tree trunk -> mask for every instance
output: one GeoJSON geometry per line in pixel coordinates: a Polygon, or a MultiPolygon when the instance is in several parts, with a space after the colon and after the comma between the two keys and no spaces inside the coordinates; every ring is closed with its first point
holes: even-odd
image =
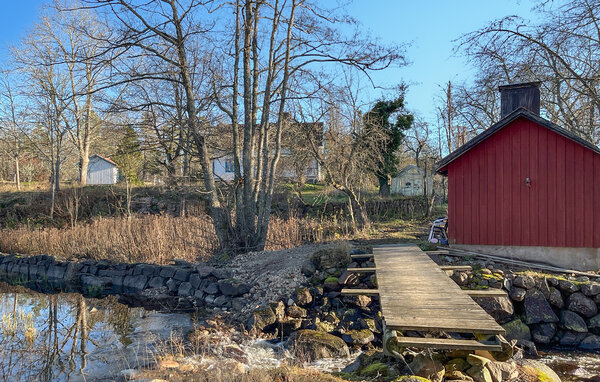
{"type": "Polygon", "coordinates": [[[54,178],[54,182],[53,186],[55,191],[60,191],[60,174],[61,166],[60,157],[58,154],[55,162],[54,165],[54,174],[53,172],[54,178]]]}
{"type": "Polygon", "coordinates": [[[20,161],[18,157],[15,157],[15,181],[17,189],[19,192],[21,190],[20,171],[20,161]]]}
{"type": "Polygon", "coordinates": [[[434,205],[435,199],[435,189],[432,189],[431,196],[426,213],[426,218],[428,218],[431,216],[434,205]]]}
{"type": "Polygon", "coordinates": [[[82,155],[80,155],[80,162],[79,175],[80,185],[83,185],[82,186],[87,184],[87,175],[89,162],[89,158],[87,154],[88,153],[82,153],[82,155]]]}
{"type": "Polygon", "coordinates": [[[370,225],[366,212],[363,206],[358,199],[355,193],[351,190],[345,189],[344,191],[348,197],[350,205],[352,217],[353,217],[355,228],[360,230],[363,229],[369,229],[370,225]]]}
{"type": "Polygon", "coordinates": [[[379,185],[379,196],[383,197],[387,197],[390,196],[391,192],[389,180],[387,177],[378,177],[379,185]]]}

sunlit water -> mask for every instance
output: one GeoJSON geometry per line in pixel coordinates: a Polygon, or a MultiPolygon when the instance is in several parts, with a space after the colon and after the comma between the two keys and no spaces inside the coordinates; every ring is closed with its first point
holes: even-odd
{"type": "MultiPolygon", "coordinates": [[[[0,283],[0,381],[87,381],[115,377],[122,370],[147,366],[155,362],[160,351],[160,345],[175,333],[184,334],[195,328],[191,314],[164,313],[126,306],[118,302],[117,298],[91,299],[74,293],[42,294],[0,283]]],[[[559,374],[564,381],[591,381],[593,377],[600,375],[600,354],[560,351],[544,353],[542,360],[559,374]]],[[[281,343],[249,339],[239,344],[245,353],[246,368],[270,368],[297,362],[281,343]]],[[[325,371],[340,371],[360,354],[355,353],[351,359],[327,359],[314,362],[304,366],[325,371]]],[[[198,364],[209,363],[211,358],[198,356],[198,364]]],[[[232,343],[231,339],[220,337],[223,346],[232,343]]],[[[211,348],[215,348],[213,341],[211,348]]]]}
{"type": "Polygon", "coordinates": [[[95,379],[113,376],[121,370],[145,365],[152,361],[154,344],[160,338],[166,338],[174,331],[189,331],[193,325],[189,315],[160,313],[137,308],[130,308],[117,302],[115,298],[87,299],[78,294],[65,293],[48,295],[36,293],[16,293],[3,284],[0,296],[0,380],[12,381],[21,380],[68,380],[73,381],[95,379]]]}
{"type": "Polygon", "coordinates": [[[555,350],[541,353],[542,357],[540,360],[554,370],[560,376],[563,381],[579,382],[580,381],[600,381],[600,354],[566,350],[562,351],[555,350]]]}

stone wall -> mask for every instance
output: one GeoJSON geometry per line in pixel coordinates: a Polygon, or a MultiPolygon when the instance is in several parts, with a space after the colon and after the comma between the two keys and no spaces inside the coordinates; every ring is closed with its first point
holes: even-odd
{"type": "Polygon", "coordinates": [[[128,297],[130,301],[162,307],[177,307],[183,309],[190,309],[196,307],[207,307],[228,308],[237,305],[244,305],[245,301],[242,296],[250,290],[250,286],[232,278],[231,272],[226,269],[180,262],[173,265],[137,264],[112,263],[108,261],[61,261],[49,255],[25,256],[0,254],[0,279],[15,283],[24,284],[38,290],[75,290],[87,296],[99,296],[109,294],[121,294],[128,297]]]}
{"type": "Polygon", "coordinates": [[[507,330],[506,339],[517,339],[523,347],[535,350],[536,346],[547,346],[578,347],[585,350],[600,350],[600,279],[591,280],[587,277],[579,277],[564,275],[548,275],[531,272],[515,273],[496,270],[484,268],[473,272],[455,273],[452,277],[462,286],[469,289],[490,287],[503,288],[508,292],[508,298],[495,298],[477,299],[481,306],[497,320],[507,330]]]}

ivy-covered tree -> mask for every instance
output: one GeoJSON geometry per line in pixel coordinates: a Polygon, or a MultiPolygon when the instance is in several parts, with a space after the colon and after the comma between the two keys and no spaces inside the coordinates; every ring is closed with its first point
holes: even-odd
{"type": "Polygon", "coordinates": [[[364,119],[366,129],[376,129],[381,130],[386,138],[380,145],[381,152],[373,170],[379,182],[379,196],[389,196],[391,180],[394,175],[398,170],[398,150],[405,135],[405,131],[411,128],[415,117],[404,109],[404,93],[394,100],[381,100],[376,103],[370,111],[365,114],[364,119]]]}

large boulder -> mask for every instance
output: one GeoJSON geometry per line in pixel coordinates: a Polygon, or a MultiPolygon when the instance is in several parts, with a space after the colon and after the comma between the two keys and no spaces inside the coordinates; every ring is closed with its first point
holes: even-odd
{"type": "Polygon", "coordinates": [[[350,247],[348,243],[340,243],[318,250],[311,256],[311,260],[316,267],[317,268],[323,270],[331,268],[343,268],[350,264],[352,260],[350,254],[350,247]]]}
{"type": "Polygon", "coordinates": [[[550,305],[541,292],[536,290],[529,290],[524,300],[525,320],[526,324],[546,323],[559,322],[558,318],[552,309],[550,305]]]}
{"type": "Polygon", "coordinates": [[[219,280],[218,283],[219,289],[221,293],[227,296],[240,296],[245,294],[249,292],[251,288],[250,285],[235,279],[227,279],[223,280],[219,280]]]}
{"type": "Polygon", "coordinates": [[[511,301],[508,297],[495,297],[491,298],[477,298],[475,299],[478,304],[500,324],[508,322],[512,318],[514,313],[514,309],[513,305],[511,301]]]}
{"type": "Polygon", "coordinates": [[[588,324],[588,328],[590,332],[600,335],[600,314],[597,315],[589,319],[588,324]]]}
{"type": "Polygon", "coordinates": [[[348,357],[349,355],[349,349],[345,342],[340,338],[324,332],[312,330],[300,330],[293,333],[288,340],[288,346],[294,350],[296,354],[305,356],[310,360],[325,358],[348,357]]]}
{"type": "Polygon", "coordinates": [[[255,310],[248,320],[246,324],[246,329],[250,331],[254,329],[256,330],[263,331],[268,327],[276,322],[277,318],[273,310],[270,306],[264,306],[256,310],[255,310]]]}
{"type": "Polygon", "coordinates": [[[526,275],[519,275],[513,280],[513,284],[514,286],[528,290],[534,288],[536,284],[535,280],[533,277],[526,275]]]}
{"type": "Polygon", "coordinates": [[[552,382],[561,382],[560,378],[551,368],[540,362],[534,360],[526,359],[521,359],[519,362],[524,379],[524,380],[552,382]]]}
{"type": "Polygon", "coordinates": [[[582,340],[586,338],[588,334],[584,333],[567,330],[561,335],[559,343],[563,346],[575,347],[578,346],[582,341],[582,340]]]}
{"type": "Polygon", "coordinates": [[[586,324],[583,318],[576,313],[568,310],[563,310],[565,311],[561,311],[561,315],[560,324],[562,328],[573,331],[581,333],[587,333],[588,329],[586,324]]]}
{"type": "Polygon", "coordinates": [[[417,354],[411,363],[407,366],[413,375],[422,377],[428,379],[433,382],[440,382],[444,379],[445,369],[442,363],[425,354],[417,354]]]}
{"type": "Polygon", "coordinates": [[[581,290],[585,296],[595,296],[599,294],[600,294],[600,283],[594,282],[586,284],[585,284],[581,286],[581,290]]]}
{"type": "Polygon", "coordinates": [[[526,325],[518,318],[501,326],[506,330],[505,337],[508,341],[512,340],[531,340],[530,328],[526,325]]]}
{"type": "Polygon", "coordinates": [[[590,334],[582,340],[579,344],[579,348],[586,350],[591,350],[595,351],[600,350],[600,336],[592,334],[590,334]]]}
{"type": "Polygon", "coordinates": [[[551,343],[557,331],[557,325],[554,323],[544,323],[540,324],[532,325],[531,332],[534,342],[546,345],[551,343]]]}
{"type": "Polygon", "coordinates": [[[342,338],[346,343],[354,345],[365,345],[375,340],[374,334],[368,329],[364,329],[360,330],[350,330],[343,334],[342,338]]]}
{"type": "Polygon", "coordinates": [[[598,310],[595,302],[591,299],[587,297],[582,293],[578,292],[579,293],[574,293],[569,296],[566,302],[566,306],[569,310],[580,314],[588,318],[593,316],[597,314],[598,310]]]}

